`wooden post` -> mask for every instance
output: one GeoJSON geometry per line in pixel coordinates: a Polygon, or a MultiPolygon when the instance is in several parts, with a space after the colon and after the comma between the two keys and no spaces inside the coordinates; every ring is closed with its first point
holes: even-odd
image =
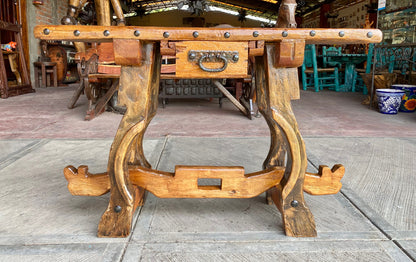
{"type": "Polygon", "coordinates": [[[291,96],[291,89],[299,89],[299,84],[296,68],[278,68],[274,67],[275,51],[275,45],[266,45],[265,56],[256,58],[256,74],[257,100],[260,111],[265,118],[269,126],[272,139],[269,154],[265,163],[266,166],[274,166],[283,159],[282,151],[287,149],[287,158],[285,177],[280,185],[275,187],[270,191],[272,199],[282,214],[286,235],[298,237],[313,237],[317,235],[315,227],[315,223],[312,214],[304,201],[303,192],[304,177],[307,165],[306,153],[304,143],[301,136],[290,104],[291,96]]]}
{"type": "Polygon", "coordinates": [[[120,104],[126,106],[127,110],[121,122],[112,145],[110,152],[108,164],[108,172],[110,179],[111,189],[110,191],[111,195],[108,207],[102,217],[98,227],[98,237],[125,237],[129,235],[131,228],[131,224],[134,212],[137,206],[142,203],[143,199],[144,189],[132,185],[128,178],[128,164],[147,167],[151,166],[144,157],[142,142],[144,133],[150,121],[156,112],[158,100],[160,57],[158,47],[152,43],[147,43],[143,44],[144,62],[141,66],[122,66],[121,71],[119,93],[120,104]]]}

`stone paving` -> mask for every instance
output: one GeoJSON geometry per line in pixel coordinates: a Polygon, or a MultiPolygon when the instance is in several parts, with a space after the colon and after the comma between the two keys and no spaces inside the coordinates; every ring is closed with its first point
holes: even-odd
{"type": "MultiPolygon", "coordinates": [[[[64,87],[59,90],[41,89],[30,98],[25,95],[0,101],[0,108],[3,113],[0,131],[0,184],[2,188],[0,212],[0,261],[416,261],[416,161],[416,114],[385,116],[362,106],[359,102],[362,97],[358,94],[327,92],[301,92],[308,100],[305,105],[298,101],[293,104],[307,149],[310,171],[315,171],[319,165],[345,164],[346,169],[341,192],[331,196],[310,196],[305,193],[305,198],[315,218],[318,234],[317,238],[292,238],[284,235],[280,214],[274,205],[266,205],[264,194],[250,199],[160,199],[149,193],[144,206],[136,212],[131,236],[120,239],[96,237],[98,222],[108,203],[109,194],[99,197],[72,196],[67,189],[67,184],[62,171],[65,166],[87,164],[91,173],[105,172],[109,151],[120,115],[108,112],[89,122],[81,120],[85,111],[84,99],[75,111],[65,109],[63,94],[70,95],[71,87],[64,87]],[[341,120],[350,121],[351,113],[340,114],[347,107],[364,112],[356,113],[358,121],[368,124],[360,127],[343,125],[341,120]],[[326,98],[333,96],[333,101],[346,101],[338,108],[335,102],[329,102],[325,113],[321,103],[316,99],[320,96],[326,98]],[[384,129],[374,124],[382,118],[380,125],[394,129],[384,129]],[[306,105],[317,103],[315,112],[306,105]],[[12,120],[17,111],[21,117],[12,120]]],[[[243,165],[247,173],[259,170],[268,151],[269,139],[262,118],[247,120],[228,104],[222,110],[206,101],[183,103],[172,101],[155,119],[144,142],[146,156],[154,168],[172,172],[175,165],[243,165]],[[233,121],[228,128],[216,124],[217,131],[209,125],[213,120],[205,113],[204,121],[180,120],[184,118],[195,119],[195,114],[218,111],[221,124],[233,121]],[[180,128],[189,129],[189,123],[195,127],[188,133],[178,133],[180,128]],[[190,112],[185,116],[176,115],[172,112],[190,112]],[[159,130],[162,123],[168,125],[165,129],[159,130]],[[203,132],[199,137],[197,131],[203,132]]]]}

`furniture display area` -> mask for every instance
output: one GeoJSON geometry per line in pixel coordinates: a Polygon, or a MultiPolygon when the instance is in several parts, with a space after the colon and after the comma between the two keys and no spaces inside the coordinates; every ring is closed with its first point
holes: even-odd
{"type": "Polygon", "coordinates": [[[416,7],[406,5],[406,1],[397,1],[397,5],[393,5],[391,0],[387,2],[386,10],[382,12],[379,16],[379,27],[383,33],[383,43],[390,44],[407,44],[416,43],[416,7]]]}
{"type": "Polygon", "coordinates": [[[285,232],[288,236],[305,237],[317,236],[313,216],[304,200],[303,191],[313,194],[333,194],[339,192],[344,171],[343,165],[336,165],[332,169],[322,166],[318,174],[306,173],[307,160],[305,146],[290,104],[290,99],[300,99],[297,67],[302,65],[305,43],[352,43],[381,42],[380,30],[340,29],[247,28],[200,28],[89,26],[58,26],[44,25],[35,27],[35,37],[48,40],[61,39],[70,41],[103,42],[112,42],[116,65],[121,65],[119,99],[127,108],[111,147],[107,172],[99,174],[89,174],[87,165],[76,168],[69,166],[64,170],[70,192],[75,195],[101,195],[110,191],[110,202],[98,226],[98,237],[126,237],[130,232],[132,219],[135,209],[144,202],[143,197],[146,190],[162,198],[250,198],[267,191],[269,200],[273,201],[282,214],[285,232]],[[160,48],[161,41],[168,41],[175,44],[174,52],[178,61],[175,74],[176,78],[201,79],[244,78],[247,74],[249,57],[254,57],[258,107],[269,126],[271,135],[271,147],[261,171],[244,175],[244,167],[192,166],[176,166],[176,173],[170,173],[152,169],[143,152],[143,138],[145,131],[157,109],[161,58],[166,50],[160,48]],[[221,179],[221,185],[199,185],[199,179],[221,179]],[[250,50],[249,41],[265,41],[262,50],[250,50]]]}
{"type": "Polygon", "coordinates": [[[416,44],[402,44],[388,45],[382,44],[376,46],[375,56],[375,62],[376,72],[384,72],[393,73],[397,74],[397,80],[401,83],[416,84],[416,44]]]}
{"type": "Polygon", "coordinates": [[[325,87],[329,87],[338,92],[340,87],[339,82],[339,70],[337,66],[330,68],[328,67],[324,68],[318,67],[316,47],[313,43],[310,45],[306,45],[305,50],[304,57],[304,61],[301,68],[302,72],[302,84],[303,90],[312,89],[316,92],[320,91],[325,87]]]}
{"type": "Polygon", "coordinates": [[[355,92],[355,81],[357,73],[355,69],[357,64],[359,64],[367,60],[367,54],[342,54],[336,55],[331,54],[325,56],[329,58],[333,61],[341,64],[344,65],[344,82],[343,84],[339,86],[339,91],[350,91],[355,92]]]}

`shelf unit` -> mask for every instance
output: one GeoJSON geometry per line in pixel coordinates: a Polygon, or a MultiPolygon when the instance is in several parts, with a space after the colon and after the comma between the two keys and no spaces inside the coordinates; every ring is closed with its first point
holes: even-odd
{"type": "MultiPolygon", "coordinates": [[[[34,90],[31,85],[29,77],[26,63],[25,58],[23,52],[21,36],[21,25],[17,24],[14,24],[3,21],[0,20],[0,32],[6,32],[11,33],[12,37],[11,39],[17,43],[16,50],[15,52],[3,52],[3,49],[0,53],[0,98],[8,98],[9,96],[13,96],[27,93],[34,92],[34,90]],[[7,56],[10,62],[10,55],[15,56],[10,64],[10,67],[16,67],[13,69],[18,71],[17,84],[9,84],[7,75],[6,66],[5,60],[7,56]]],[[[3,45],[2,39],[0,34],[0,41],[3,45]]]]}
{"type": "Polygon", "coordinates": [[[416,43],[416,1],[414,1],[410,6],[408,1],[402,1],[403,6],[398,6],[396,2],[392,2],[386,6],[386,10],[381,12],[379,16],[379,27],[383,33],[383,42],[389,44],[407,44],[416,43]]]}

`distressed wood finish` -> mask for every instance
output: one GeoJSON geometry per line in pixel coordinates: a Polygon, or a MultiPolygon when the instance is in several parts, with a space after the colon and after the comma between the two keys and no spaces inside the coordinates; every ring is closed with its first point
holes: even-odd
{"type": "Polygon", "coordinates": [[[244,167],[238,167],[202,166],[176,166],[175,173],[162,172],[144,168],[139,168],[129,173],[132,183],[140,186],[151,192],[157,196],[163,198],[250,198],[258,195],[262,193],[267,189],[279,184],[283,176],[284,168],[278,167],[250,174],[244,174],[244,167]],[[218,185],[204,185],[199,183],[198,179],[215,179],[222,179],[218,185]]]}
{"type": "Polygon", "coordinates": [[[271,190],[271,195],[272,199],[281,212],[284,223],[285,233],[290,236],[305,237],[309,237],[316,236],[316,232],[314,220],[312,215],[304,200],[303,193],[303,185],[307,162],[305,147],[298,128],[290,103],[290,94],[288,91],[293,86],[298,86],[297,72],[296,68],[275,68],[274,63],[275,51],[272,45],[266,45],[265,56],[256,58],[256,75],[257,97],[259,109],[269,125],[272,139],[268,158],[265,167],[270,166],[274,166],[281,161],[283,156],[280,152],[284,144],[288,157],[286,167],[286,176],[282,183],[271,190]]]}
{"type": "Polygon", "coordinates": [[[303,189],[306,193],[313,195],[322,195],[335,194],[339,192],[343,184],[340,181],[344,175],[345,171],[345,167],[337,163],[331,170],[329,167],[323,165],[319,166],[319,170],[318,174],[306,173],[304,186],[303,189]]]}
{"type": "Polygon", "coordinates": [[[98,196],[103,195],[109,192],[111,187],[110,180],[107,172],[99,174],[92,174],[88,172],[88,166],[83,165],[76,168],[72,166],[67,166],[64,170],[64,175],[68,182],[68,188],[69,192],[73,195],[84,196],[98,196]]]}
{"type": "MultiPolygon", "coordinates": [[[[175,44],[176,48],[176,77],[183,78],[243,78],[247,76],[248,54],[248,42],[237,42],[233,43],[225,42],[219,42],[183,41],[175,44]],[[198,64],[198,59],[195,61],[189,61],[188,57],[190,50],[200,53],[197,51],[209,51],[213,50],[218,51],[233,51],[238,52],[239,60],[235,63],[228,61],[225,70],[221,72],[211,72],[203,71],[198,64]]],[[[223,67],[224,63],[223,61],[215,62],[208,62],[202,61],[202,64],[209,69],[215,69],[223,67]]]]}
{"type": "MultiPolygon", "coordinates": [[[[195,198],[216,197],[247,198],[255,196],[274,186],[278,186],[284,174],[285,170],[283,166],[276,166],[257,172],[244,175],[244,170],[240,167],[177,166],[175,173],[164,172],[144,167],[131,165],[128,172],[130,181],[134,185],[139,186],[151,192],[159,197],[168,197],[172,198],[177,197],[195,198]],[[206,187],[201,189],[208,190],[227,190],[228,193],[211,192],[209,196],[205,191],[200,191],[197,182],[197,178],[216,178],[229,180],[226,186],[222,186],[206,187]]],[[[110,179],[108,173],[92,174],[88,172],[88,167],[83,165],[76,168],[72,166],[67,166],[64,170],[64,175],[68,182],[68,189],[72,195],[87,196],[99,196],[109,192],[111,187],[110,179]]],[[[334,194],[338,193],[342,186],[340,181],[344,174],[345,168],[341,165],[335,165],[331,170],[326,166],[320,166],[318,173],[306,173],[303,190],[308,194],[317,195],[321,195],[334,194]]]]}
{"type": "Polygon", "coordinates": [[[144,133],[151,119],[156,114],[159,79],[160,57],[158,47],[153,43],[143,43],[143,53],[145,61],[141,66],[122,66],[121,71],[119,97],[120,105],[125,105],[127,110],[121,122],[111,147],[108,164],[108,174],[110,178],[111,188],[111,195],[108,207],[102,217],[98,227],[98,236],[103,237],[125,237],[130,234],[132,218],[136,207],[143,201],[142,199],[144,190],[132,185],[128,178],[128,165],[151,167],[144,155],[142,143],[144,133]]]}
{"type": "Polygon", "coordinates": [[[283,41],[276,43],[275,62],[275,67],[288,67],[295,68],[303,65],[303,61],[305,46],[305,41],[301,40],[283,40],[283,41]]]}
{"type": "Polygon", "coordinates": [[[153,27],[148,27],[128,26],[124,27],[116,26],[95,26],[69,25],[64,26],[44,25],[37,25],[34,30],[35,37],[47,40],[61,39],[69,41],[92,42],[110,42],[114,39],[130,39],[154,41],[210,41],[241,42],[254,41],[277,42],[286,39],[301,40],[305,40],[307,44],[312,43],[334,44],[357,43],[379,43],[382,39],[382,34],[380,30],[376,29],[317,29],[289,28],[285,29],[279,28],[197,28],[153,27]],[[107,37],[103,35],[104,30],[108,30],[109,34],[107,37]],[[81,33],[76,37],[73,32],[77,30],[81,33]],[[192,35],[196,30],[199,34],[197,38],[192,35]],[[140,36],[135,36],[134,31],[140,32],[140,36]],[[224,36],[227,32],[231,34],[228,38],[224,36]],[[257,37],[252,34],[255,32],[259,33],[257,37]],[[45,35],[45,28],[50,32],[45,35]],[[167,31],[169,36],[164,36],[167,31]],[[287,31],[287,35],[282,33],[287,31]]]}
{"type": "MultiPolygon", "coordinates": [[[[135,208],[142,203],[145,189],[160,197],[184,197],[199,198],[212,197],[225,198],[234,197],[243,198],[252,197],[266,191],[281,213],[286,235],[298,237],[312,237],[317,235],[314,219],[304,200],[303,191],[313,194],[333,194],[339,191],[344,170],[343,166],[337,165],[332,168],[321,167],[318,174],[306,173],[307,161],[305,146],[290,104],[291,99],[299,99],[299,85],[296,67],[303,61],[304,43],[372,43],[381,41],[380,30],[340,29],[293,29],[296,25],[293,14],[296,4],[294,0],[284,0],[280,12],[282,18],[278,23],[284,29],[200,28],[118,27],[48,26],[37,26],[34,34],[41,39],[64,39],[72,41],[114,42],[115,62],[121,66],[119,100],[127,108],[111,147],[107,172],[95,175],[89,174],[86,166],[81,166],[78,170],[69,165],[64,171],[69,183],[68,187],[73,194],[86,195],[100,195],[110,190],[111,194],[109,205],[102,217],[98,229],[98,237],[126,237],[129,233],[135,208]],[[143,135],[157,108],[160,72],[160,61],[159,46],[165,55],[177,55],[176,76],[189,78],[242,77],[247,76],[248,56],[255,56],[255,76],[258,106],[270,129],[272,143],[262,171],[246,175],[242,167],[177,166],[174,174],[151,169],[143,153],[143,135]],[[232,68],[224,68],[224,75],[206,69],[219,67],[205,67],[206,57],[200,58],[197,66],[189,50],[216,51],[238,51],[239,60],[235,72],[225,71],[232,68]],[[219,184],[203,185],[198,179],[221,179],[219,184]],[[124,51],[126,46],[133,48],[131,53],[124,51]]],[[[224,61],[225,54],[215,53],[212,63],[224,61]]]]}
{"type": "Polygon", "coordinates": [[[141,45],[140,41],[136,40],[126,40],[114,39],[113,43],[114,49],[114,51],[115,63],[119,65],[127,65],[140,66],[142,61],[142,54],[141,45]]]}
{"type": "MultiPolygon", "coordinates": [[[[279,42],[275,43],[274,66],[277,67],[296,67],[303,63],[305,40],[300,40],[286,39],[279,42]],[[301,44],[303,49],[300,50],[301,44]]],[[[266,118],[266,121],[271,131],[271,140],[269,152],[263,164],[263,168],[279,165],[285,166],[286,162],[286,158],[287,146],[281,132],[275,132],[279,128],[276,124],[276,122],[271,120],[271,118],[266,118]]],[[[277,28],[296,28],[297,26],[294,14],[297,4],[295,0],[286,0],[281,2],[278,13],[278,19],[276,25],[277,28]]],[[[263,112],[268,112],[271,110],[270,105],[267,101],[268,97],[263,95],[263,99],[257,102],[263,108],[263,112]]],[[[285,76],[289,75],[292,80],[296,82],[295,72],[291,69],[280,69],[285,76]]],[[[299,88],[288,89],[294,92],[289,96],[293,99],[300,99],[300,93],[299,88]]],[[[273,204],[272,193],[275,190],[271,189],[271,190],[266,191],[266,200],[269,205],[273,204]]],[[[262,84],[266,83],[263,70],[260,65],[262,84]]],[[[282,34],[288,34],[288,30],[282,32],[282,34]]],[[[265,62],[260,60],[260,64],[265,62]]],[[[298,84],[293,85],[298,87],[298,84]]]]}

